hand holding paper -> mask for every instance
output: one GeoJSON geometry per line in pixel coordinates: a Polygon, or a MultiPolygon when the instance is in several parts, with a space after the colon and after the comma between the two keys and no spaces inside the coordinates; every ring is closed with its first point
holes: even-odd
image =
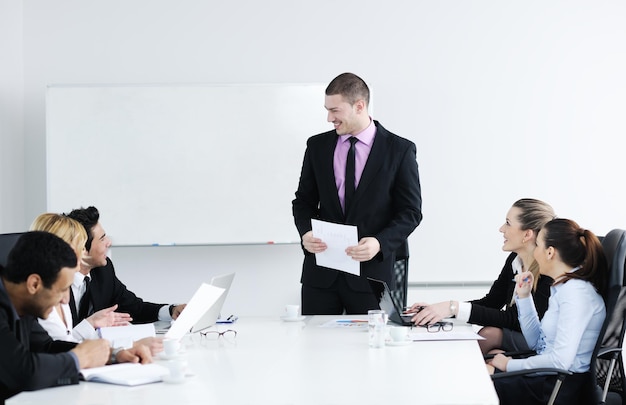
{"type": "Polygon", "coordinates": [[[324,241],[317,237],[313,236],[313,231],[309,231],[302,236],[302,242],[303,246],[308,252],[313,253],[320,253],[326,250],[327,246],[324,241]]]}
{"type": "Polygon", "coordinates": [[[356,275],[360,275],[360,264],[346,253],[348,247],[355,247],[358,243],[358,234],[356,226],[336,224],[312,219],[311,222],[313,230],[313,235],[326,243],[327,247],[323,252],[315,253],[317,265],[343,271],[356,275]]]}
{"type": "Polygon", "coordinates": [[[370,260],[380,251],[380,243],[376,238],[372,237],[364,237],[359,241],[357,246],[351,246],[346,249],[346,253],[353,259],[357,261],[362,262],[370,260]]]}

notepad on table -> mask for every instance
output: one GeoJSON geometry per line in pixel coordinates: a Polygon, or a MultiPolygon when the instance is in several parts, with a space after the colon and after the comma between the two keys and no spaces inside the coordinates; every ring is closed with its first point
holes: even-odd
{"type": "Polygon", "coordinates": [[[153,363],[144,365],[137,363],[122,363],[87,369],[83,369],[79,372],[85,381],[97,382],[129,386],[133,386],[158,382],[162,381],[162,375],[169,375],[169,370],[167,367],[153,363]]]}

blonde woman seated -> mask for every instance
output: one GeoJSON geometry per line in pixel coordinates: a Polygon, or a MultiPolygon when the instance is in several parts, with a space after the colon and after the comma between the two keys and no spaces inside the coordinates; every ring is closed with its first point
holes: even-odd
{"type": "Polygon", "coordinates": [[[513,298],[515,287],[514,276],[523,271],[530,271],[535,275],[532,288],[532,292],[539,317],[542,317],[547,308],[551,285],[553,281],[549,276],[539,275],[539,269],[533,255],[537,233],[542,226],[556,216],[550,205],[540,200],[527,198],[516,201],[508,211],[505,222],[499,229],[504,238],[503,251],[511,252],[506,261],[497,280],[493,284],[485,297],[467,302],[461,302],[453,300],[432,304],[416,303],[405,312],[416,314],[412,319],[418,326],[437,322],[444,318],[453,316],[468,323],[484,326],[478,333],[486,339],[478,341],[483,354],[501,351],[528,351],[529,349],[522,335],[513,298]]]}
{"type": "MultiPolygon", "coordinates": [[[[97,328],[129,325],[132,320],[129,314],[116,312],[117,305],[98,311],[82,321],[74,327],[71,309],[69,304],[57,304],[47,319],[38,319],[40,324],[54,340],[61,340],[79,343],[87,339],[99,339],[97,328]]],[[[45,213],[37,217],[31,226],[31,231],[43,231],[55,234],[71,246],[75,252],[79,263],[85,250],[85,244],[87,240],[86,232],[80,223],[66,216],[52,213],[45,213]]],[[[162,339],[148,338],[138,341],[150,347],[152,355],[162,350],[162,339]]],[[[68,289],[68,296],[72,290],[68,289]]]]}

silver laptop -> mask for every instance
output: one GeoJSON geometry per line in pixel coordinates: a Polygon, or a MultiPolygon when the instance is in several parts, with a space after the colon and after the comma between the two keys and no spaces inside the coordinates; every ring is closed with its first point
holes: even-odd
{"type": "MultiPolygon", "coordinates": [[[[214,325],[219,317],[222,308],[226,298],[235,275],[235,273],[231,273],[215,276],[211,280],[210,285],[226,290],[216,301],[195,323],[191,328],[189,332],[196,332],[210,327],[214,325]]],[[[170,322],[159,321],[155,323],[156,333],[160,335],[167,333],[171,326],[170,322]]]]}
{"type": "Polygon", "coordinates": [[[210,284],[216,287],[223,288],[225,291],[221,296],[195,324],[192,328],[190,332],[196,332],[210,327],[214,325],[219,317],[226,298],[235,275],[235,273],[231,273],[215,276],[211,280],[210,284]]]}

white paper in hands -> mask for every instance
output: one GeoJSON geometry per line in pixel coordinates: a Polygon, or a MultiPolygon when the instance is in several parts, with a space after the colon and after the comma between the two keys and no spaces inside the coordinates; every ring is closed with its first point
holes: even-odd
{"type": "Polygon", "coordinates": [[[360,274],[360,263],[347,255],[345,251],[347,247],[358,245],[358,234],[356,226],[338,224],[312,219],[311,222],[312,226],[313,236],[320,239],[327,245],[327,249],[323,252],[315,254],[317,265],[342,271],[359,276],[360,274]]]}

